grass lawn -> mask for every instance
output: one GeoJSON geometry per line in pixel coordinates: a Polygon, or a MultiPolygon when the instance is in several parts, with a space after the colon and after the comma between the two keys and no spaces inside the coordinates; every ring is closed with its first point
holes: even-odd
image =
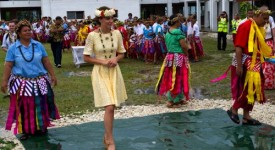
{"type": "Polygon", "coordinates": [[[4,140],[0,138],[0,149],[3,150],[9,150],[13,149],[16,145],[14,142],[10,141],[4,141],[4,140]]]}

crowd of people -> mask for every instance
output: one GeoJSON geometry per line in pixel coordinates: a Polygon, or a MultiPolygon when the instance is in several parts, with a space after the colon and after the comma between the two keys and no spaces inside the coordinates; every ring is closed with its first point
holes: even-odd
{"type": "MultiPolygon", "coordinates": [[[[144,19],[133,17],[129,12],[127,20],[121,21],[114,18],[112,28],[118,30],[122,34],[123,40],[123,44],[126,50],[126,57],[143,60],[146,63],[157,63],[163,60],[167,52],[166,44],[164,39],[168,29],[169,29],[167,17],[165,16],[151,16],[150,18],[144,19]]],[[[63,18],[59,17],[54,19],[50,17],[42,17],[41,20],[33,21],[32,24],[33,39],[42,42],[49,42],[52,44],[52,48],[57,50],[53,51],[55,58],[55,64],[57,67],[61,67],[61,62],[59,61],[61,53],[59,49],[65,51],[71,48],[71,45],[78,46],[84,46],[89,33],[97,29],[99,25],[99,22],[89,16],[87,19],[79,20],[68,20],[65,15],[63,18]],[[60,28],[59,35],[54,30],[57,24],[60,28]],[[62,43],[57,44],[57,41],[62,41],[62,43]],[[56,42],[53,45],[52,42],[56,42]]],[[[180,18],[181,26],[178,27],[186,35],[186,41],[188,45],[190,54],[189,58],[192,60],[197,61],[204,55],[202,43],[200,39],[200,30],[196,19],[196,15],[190,15],[187,19],[181,14],[177,14],[180,18]]],[[[0,39],[2,41],[2,48],[14,42],[16,38],[16,35],[13,31],[17,22],[15,19],[11,21],[2,21],[0,28],[0,39]],[[10,41],[5,40],[9,36],[12,40],[10,41]]]]}
{"type": "MultiPolygon", "coordinates": [[[[163,16],[153,16],[148,19],[140,19],[129,13],[127,19],[122,22],[113,17],[115,13],[114,9],[103,6],[96,10],[94,19],[89,18],[80,21],[74,20],[68,21],[66,17],[62,18],[58,16],[53,20],[49,17],[43,17],[40,21],[31,23],[26,20],[2,22],[1,27],[2,48],[6,53],[4,73],[2,78],[1,91],[6,93],[8,89],[10,100],[10,107],[6,124],[6,129],[11,130],[14,118],[16,122],[14,133],[24,133],[19,139],[26,140],[30,135],[47,133],[47,127],[51,126],[50,120],[60,118],[58,110],[55,104],[52,86],[57,84],[55,73],[42,42],[50,42],[54,58],[54,64],[57,68],[61,68],[62,58],[62,49],[70,48],[71,44],[78,46],[84,46],[83,59],[94,66],[91,75],[95,106],[105,108],[104,121],[105,132],[102,138],[107,149],[116,149],[113,134],[114,110],[128,98],[123,78],[118,62],[125,57],[142,60],[146,63],[156,63],[163,61],[156,87],[156,94],[167,97],[167,107],[171,108],[180,107],[186,104],[189,99],[189,86],[190,65],[189,60],[197,62],[205,55],[200,37],[200,31],[196,15],[190,15],[187,19],[181,14],[174,14],[169,17],[163,16]]],[[[250,116],[255,101],[257,100],[261,103],[265,102],[264,89],[275,89],[274,79],[275,65],[264,61],[265,58],[274,56],[274,41],[275,25],[270,18],[271,11],[266,6],[262,6],[241,22],[237,14],[232,22],[232,30],[235,53],[231,67],[231,81],[232,97],[234,101],[232,106],[227,112],[232,121],[239,124],[238,108],[244,109],[243,125],[260,125],[261,123],[250,116]]],[[[225,11],[218,17],[218,50],[225,50],[228,19],[225,11]]]]}

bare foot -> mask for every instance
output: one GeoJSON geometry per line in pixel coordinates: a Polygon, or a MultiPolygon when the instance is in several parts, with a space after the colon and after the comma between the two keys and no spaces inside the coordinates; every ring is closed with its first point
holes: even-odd
{"type": "Polygon", "coordinates": [[[109,140],[104,136],[103,142],[105,146],[105,149],[108,150],[115,150],[115,145],[114,140],[109,140]]]}
{"type": "Polygon", "coordinates": [[[169,102],[166,103],[166,106],[169,108],[173,108],[174,103],[169,101],[169,102]]]}
{"type": "Polygon", "coordinates": [[[107,148],[107,150],[115,150],[115,144],[113,143],[111,144],[109,144],[107,148]]]}

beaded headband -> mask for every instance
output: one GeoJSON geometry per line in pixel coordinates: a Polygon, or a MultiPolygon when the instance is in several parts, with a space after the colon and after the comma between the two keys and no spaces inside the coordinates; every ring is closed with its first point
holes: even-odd
{"type": "Polygon", "coordinates": [[[116,13],[114,9],[111,9],[107,10],[109,9],[103,10],[98,10],[98,8],[95,12],[95,16],[98,17],[111,17],[115,15],[116,13]]]}

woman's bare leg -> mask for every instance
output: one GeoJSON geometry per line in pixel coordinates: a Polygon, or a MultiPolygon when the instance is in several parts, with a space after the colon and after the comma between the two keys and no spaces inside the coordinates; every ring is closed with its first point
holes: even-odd
{"type": "Polygon", "coordinates": [[[105,141],[104,141],[108,150],[115,150],[115,145],[113,135],[113,126],[114,116],[114,112],[115,106],[114,105],[110,105],[105,107],[104,122],[105,131],[104,138],[105,141]]]}

